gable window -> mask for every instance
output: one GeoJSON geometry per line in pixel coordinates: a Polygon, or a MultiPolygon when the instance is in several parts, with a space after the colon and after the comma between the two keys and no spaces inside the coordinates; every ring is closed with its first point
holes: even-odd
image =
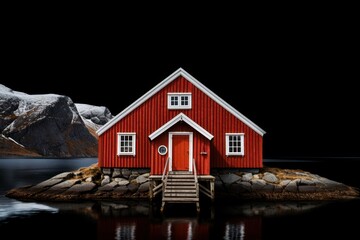
{"type": "Polygon", "coordinates": [[[134,155],[135,157],[136,141],[136,134],[134,133],[118,133],[118,155],[134,155]]]}
{"type": "Polygon", "coordinates": [[[191,109],[191,93],[168,93],[168,109],[191,109]]]}
{"type": "Polygon", "coordinates": [[[229,156],[234,155],[243,156],[244,154],[244,133],[226,133],[226,155],[229,156]]]}

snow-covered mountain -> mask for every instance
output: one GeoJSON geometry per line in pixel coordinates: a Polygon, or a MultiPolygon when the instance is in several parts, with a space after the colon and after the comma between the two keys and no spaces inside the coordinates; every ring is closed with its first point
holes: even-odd
{"type": "Polygon", "coordinates": [[[27,156],[66,157],[80,157],[97,156],[97,139],[94,131],[100,126],[108,121],[112,116],[109,110],[104,107],[98,107],[79,103],[79,107],[84,114],[83,116],[80,115],[77,107],[69,97],[55,94],[31,95],[21,92],[14,91],[6,86],[0,84],[0,156],[8,155],[27,156]]]}

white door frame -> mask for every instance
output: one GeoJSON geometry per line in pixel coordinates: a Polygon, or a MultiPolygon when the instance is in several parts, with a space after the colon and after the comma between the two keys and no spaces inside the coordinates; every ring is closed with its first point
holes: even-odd
{"type": "Polygon", "coordinates": [[[169,132],[169,136],[168,153],[170,158],[169,165],[169,171],[172,171],[172,163],[173,159],[172,154],[172,139],[173,135],[188,135],[189,137],[189,171],[192,172],[193,156],[193,133],[191,132],[169,132]]]}

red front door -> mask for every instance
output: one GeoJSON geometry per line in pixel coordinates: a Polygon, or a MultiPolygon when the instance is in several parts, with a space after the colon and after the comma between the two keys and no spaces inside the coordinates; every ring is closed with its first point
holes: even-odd
{"type": "Polygon", "coordinates": [[[175,171],[189,171],[189,135],[173,135],[172,140],[172,170],[175,171]]]}

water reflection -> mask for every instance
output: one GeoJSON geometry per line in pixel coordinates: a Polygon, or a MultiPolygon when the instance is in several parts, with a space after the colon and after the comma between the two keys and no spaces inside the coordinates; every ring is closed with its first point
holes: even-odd
{"type": "MultiPolygon", "coordinates": [[[[243,203],[243,204],[215,206],[214,213],[210,213],[197,216],[192,216],[190,209],[175,207],[172,213],[165,215],[161,215],[155,208],[155,213],[151,204],[144,202],[124,202],[118,203],[110,202],[106,202],[75,204],[49,204],[50,208],[55,208],[61,211],[70,211],[85,215],[96,221],[97,231],[97,239],[202,239],[261,239],[263,217],[293,214],[299,214],[327,204],[323,202],[283,202],[243,203]],[[189,211],[187,217],[184,211],[189,211]]],[[[203,208],[202,211],[210,210],[210,208],[203,208]]]]}

